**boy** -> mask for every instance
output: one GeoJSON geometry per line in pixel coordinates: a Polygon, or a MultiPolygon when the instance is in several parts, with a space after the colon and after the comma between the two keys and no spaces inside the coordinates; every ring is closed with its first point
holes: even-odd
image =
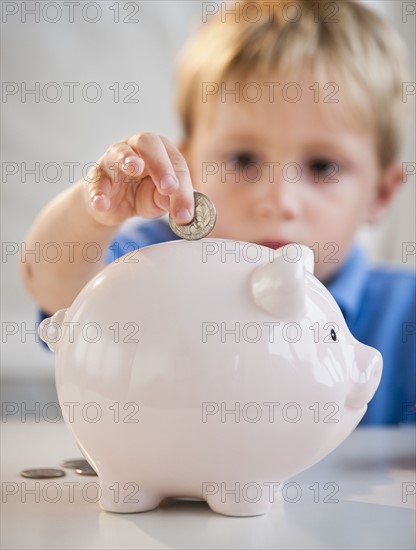
{"type": "Polygon", "coordinates": [[[402,96],[402,82],[406,80],[404,53],[396,35],[377,15],[355,2],[237,2],[234,16],[217,15],[201,28],[182,56],[179,73],[179,109],[185,134],[178,148],[165,137],[143,132],[111,145],[87,177],[62,193],[43,209],[27,236],[28,246],[35,242],[46,243],[51,237],[67,251],[69,243],[80,243],[55,263],[23,263],[22,272],[26,287],[40,307],[42,318],[70,305],[83,286],[109,262],[136,248],[176,238],[165,219],[149,221],[118,231],[121,224],[130,217],[157,218],[169,211],[178,223],[188,223],[193,217],[193,187],[209,196],[217,210],[217,224],[209,236],[259,243],[276,248],[292,241],[310,246],[315,251],[315,274],[339,303],[352,334],[359,340],[380,350],[384,360],[383,380],[362,422],[367,423],[393,423],[415,421],[415,277],[407,272],[386,268],[370,269],[360,248],[353,241],[360,224],[379,221],[402,183],[402,168],[397,159],[406,114],[402,96]],[[92,262],[83,256],[86,243],[97,243],[106,252],[101,262],[92,262]]]}

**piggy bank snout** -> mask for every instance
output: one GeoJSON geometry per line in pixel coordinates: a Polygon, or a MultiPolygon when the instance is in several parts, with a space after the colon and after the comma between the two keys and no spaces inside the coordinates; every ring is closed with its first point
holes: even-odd
{"type": "Polygon", "coordinates": [[[373,397],[379,385],[381,380],[383,361],[381,353],[374,348],[365,345],[361,345],[357,355],[358,367],[354,368],[352,374],[352,378],[350,391],[346,401],[346,405],[352,408],[361,408],[367,405],[373,397]]]}

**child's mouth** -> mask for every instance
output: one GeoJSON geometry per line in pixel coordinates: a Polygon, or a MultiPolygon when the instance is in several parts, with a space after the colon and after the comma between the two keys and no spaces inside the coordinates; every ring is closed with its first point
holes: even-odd
{"type": "Polygon", "coordinates": [[[288,244],[292,241],[284,241],[270,240],[255,243],[275,250],[284,246],[288,244]]]}

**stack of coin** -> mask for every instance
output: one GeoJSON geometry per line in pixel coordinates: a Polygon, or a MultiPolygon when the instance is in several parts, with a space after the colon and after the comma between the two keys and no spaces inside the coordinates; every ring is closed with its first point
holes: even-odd
{"type": "Polygon", "coordinates": [[[21,471],[20,476],[33,479],[46,479],[53,478],[62,477],[66,475],[64,471],[60,469],[52,468],[35,468],[31,469],[28,469],[21,471]]]}
{"type": "MultiPolygon", "coordinates": [[[[33,468],[20,471],[20,476],[33,479],[44,479],[62,477],[66,475],[65,470],[54,468],[33,468]]],[[[77,474],[95,476],[97,475],[95,471],[85,459],[69,459],[64,461],[61,465],[63,468],[74,469],[77,474]]]]}
{"type": "Polygon", "coordinates": [[[64,461],[61,465],[62,467],[67,468],[75,469],[76,473],[80,475],[88,475],[95,476],[97,475],[95,471],[88,462],[87,460],[83,459],[69,459],[64,461]]]}
{"type": "Polygon", "coordinates": [[[76,459],[68,459],[64,461],[61,463],[61,467],[71,469],[75,469],[82,468],[88,466],[89,468],[89,465],[88,461],[82,458],[78,458],[76,459]]]}

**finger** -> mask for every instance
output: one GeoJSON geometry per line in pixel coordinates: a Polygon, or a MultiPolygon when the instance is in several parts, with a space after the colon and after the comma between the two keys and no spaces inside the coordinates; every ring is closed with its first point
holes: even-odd
{"type": "Polygon", "coordinates": [[[100,164],[96,163],[85,178],[87,185],[87,191],[91,206],[98,211],[105,211],[109,209],[110,205],[110,200],[111,182],[108,176],[104,172],[100,164]]]}
{"type": "Polygon", "coordinates": [[[163,210],[163,213],[169,212],[170,208],[170,201],[168,196],[162,195],[160,193],[156,187],[155,187],[153,191],[153,198],[154,202],[159,209],[163,210]]]}
{"type": "Polygon", "coordinates": [[[152,218],[159,217],[165,214],[169,211],[169,197],[160,194],[151,177],[147,176],[142,179],[140,186],[137,186],[135,200],[135,206],[137,214],[146,218],[152,218]]]}
{"type": "Polygon", "coordinates": [[[156,186],[161,194],[169,195],[179,184],[170,160],[165,148],[159,136],[151,133],[142,133],[131,137],[128,143],[137,154],[145,160],[147,171],[153,180],[156,186]]]}
{"type": "Polygon", "coordinates": [[[111,204],[111,200],[107,195],[103,194],[95,194],[91,199],[91,204],[94,209],[98,212],[104,212],[108,210],[109,210],[111,204]]]}
{"type": "Polygon", "coordinates": [[[186,223],[192,220],[194,216],[194,190],[192,184],[191,176],[185,159],[176,147],[166,138],[162,136],[160,136],[170,158],[179,182],[178,188],[170,196],[170,209],[175,220],[179,223],[186,223]]]}
{"type": "Polygon", "coordinates": [[[109,148],[101,160],[101,164],[102,168],[111,179],[114,184],[112,188],[113,194],[117,193],[122,183],[128,181],[136,181],[141,178],[144,170],[144,162],[128,144],[124,143],[116,143],[109,147],[109,148]]]}

